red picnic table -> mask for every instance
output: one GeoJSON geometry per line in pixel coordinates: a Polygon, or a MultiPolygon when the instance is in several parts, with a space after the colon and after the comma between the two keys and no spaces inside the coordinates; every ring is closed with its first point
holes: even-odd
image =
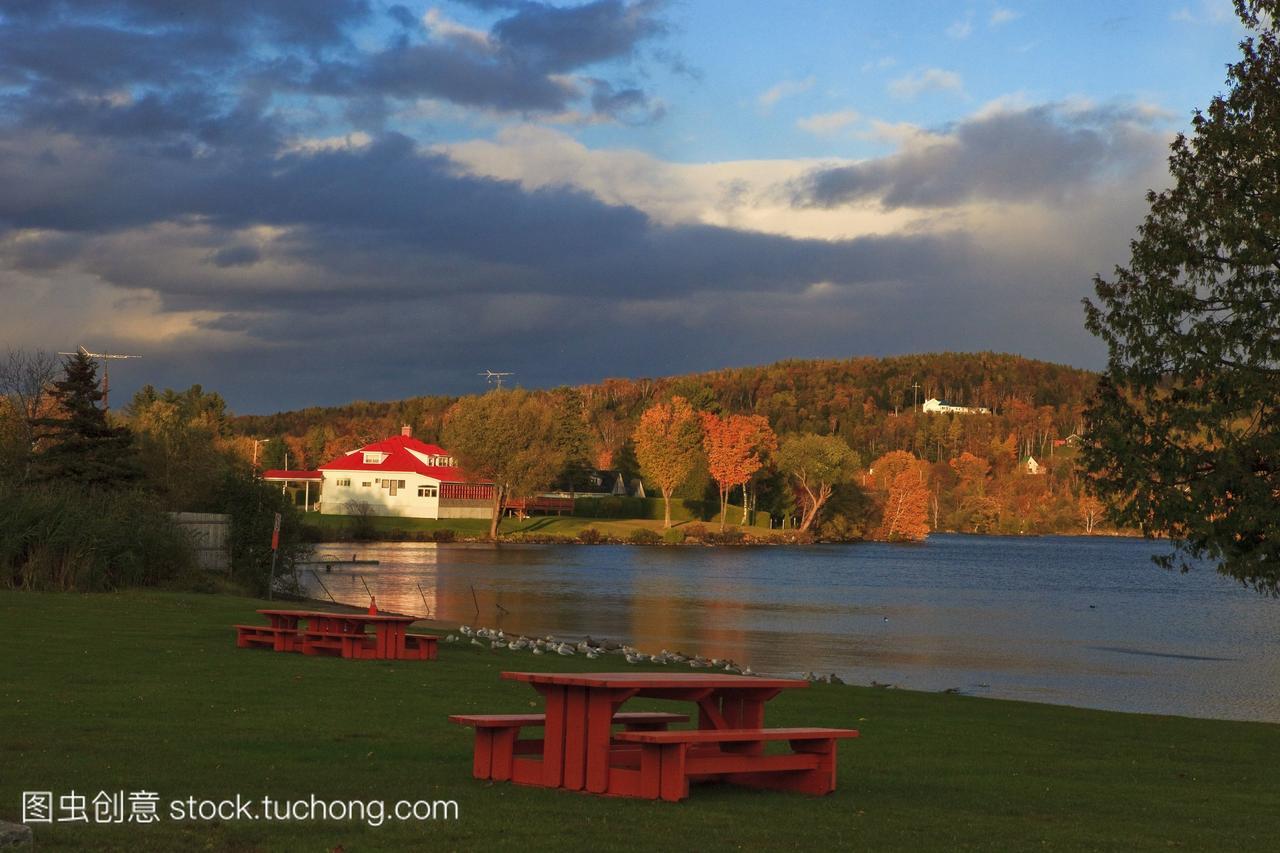
{"type": "Polygon", "coordinates": [[[388,614],[345,613],[305,610],[262,609],[257,611],[270,619],[270,627],[237,625],[239,646],[270,645],[275,651],[299,651],[307,655],[336,653],[345,658],[380,659],[435,659],[438,638],[430,635],[408,634],[406,629],[417,617],[388,614]]]}
{"type": "Polygon", "coordinates": [[[529,683],[545,698],[546,715],[456,715],[451,721],[476,727],[475,777],[597,793],[678,800],[687,796],[689,781],[720,780],[750,786],[825,794],[835,788],[835,740],[858,735],[855,730],[816,728],[765,729],[765,704],[786,689],[808,687],[804,680],[693,673],[553,673],[503,672],[502,678],[529,683]],[[695,703],[698,713],[697,730],[667,730],[665,722],[679,720],[679,715],[655,714],[649,725],[632,725],[620,711],[622,704],[637,696],[695,703]],[[541,725],[545,729],[542,740],[520,740],[520,728],[541,725]],[[792,751],[784,754],[766,754],[765,743],[786,740],[792,751]],[[613,725],[627,723],[628,731],[614,732],[613,725]]]}

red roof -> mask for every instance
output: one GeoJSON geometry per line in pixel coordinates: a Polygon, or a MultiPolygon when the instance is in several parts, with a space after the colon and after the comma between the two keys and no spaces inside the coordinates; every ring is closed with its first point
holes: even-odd
{"type": "Polygon", "coordinates": [[[272,469],[263,472],[262,479],[268,481],[318,481],[322,480],[323,474],[318,470],[294,470],[272,469]]]}
{"type": "Polygon", "coordinates": [[[364,446],[319,466],[319,471],[362,471],[390,473],[412,472],[445,482],[455,483],[482,482],[468,480],[460,468],[452,466],[431,466],[422,461],[414,452],[427,456],[450,456],[449,452],[436,445],[425,443],[409,436],[399,435],[364,446]],[[381,463],[365,463],[364,453],[380,452],[386,455],[381,463]]]}

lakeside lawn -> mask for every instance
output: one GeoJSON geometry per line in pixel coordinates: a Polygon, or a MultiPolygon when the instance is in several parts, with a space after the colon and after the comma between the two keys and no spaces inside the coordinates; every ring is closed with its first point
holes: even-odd
{"type": "MultiPolygon", "coordinates": [[[[661,520],[636,518],[621,519],[547,515],[522,518],[506,517],[500,521],[499,535],[505,537],[537,536],[560,537],[569,540],[577,539],[583,530],[590,528],[609,538],[625,541],[637,530],[646,529],[661,535],[664,531],[661,520]]],[[[379,539],[387,539],[399,534],[429,534],[442,529],[452,530],[461,538],[488,537],[489,519],[434,519],[388,516],[372,516],[364,520],[379,539]]],[[[303,524],[321,533],[341,537],[348,535],[353,525],[352,517],[341,515],[328,515],[311,512],[301,516],[303,524]]],[[[732,523],[726,524],[726,530],[740,531],[758,536],[770,533],[767,524],[744,526],[732,523]]],[[[672,523],[675,529],[683,529],[700,522],[707,531],[718,532],[718,514],[715,520],[704,522],[683,520],[672,523]]],[[[730,511],[730,519],[739,518],[739,511],[730,511]]]]}
{"type": "Polygon", "coordinates": [[[171,799],[235,797],[457,800],[460,818],[450,822],[324,823],[159,823],[138,827],[36,825],[37,849],[387,850],[836,849],[907,850],[1272,850],[1280,829],[1274,794],[1280,787],[1280,726],[1112,713],[949,695],[825,685],[787,692],[769,704],[769,725],[856,726],[863,738],[840,744],[839,790],[825,798],[699,785],[682,804],[615,799],[472,780],[471,731],[446,723],[448,713],[529,711],[536,695],[525,685],[498,680],[503,669],[606,670],[627,668],[616,656],[593,661],[443,644],[436,662],[349,661],[236,649],[231,624],[257,621],[262,601],[228,596],[154,592],[91,595],[18,593],[0,592],[5,651],[0,655],[0,819],[18,820],[21,792],[157,791],[164,814],[171,799]]]}

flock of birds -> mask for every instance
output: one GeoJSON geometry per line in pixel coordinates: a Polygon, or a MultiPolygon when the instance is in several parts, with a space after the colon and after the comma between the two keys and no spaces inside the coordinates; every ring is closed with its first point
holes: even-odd
{"type": "MultiPolygon", "coordinates": [[[[474,646],[493,650],[528,651],[535,655],[554,654],[567,657],[580,654],[589,659],[597,659],[604,655],[619,655],[629,664],[687,665],[694,669],[708,669],[749,676],[758,675],[749,666],[743,667],[728,659],[708,658],[698,655],[686,655],[664,649],[656,654],[647,654],[629,645],[596,641],[589,637],[574,643],[548,636],[544,638],[531,638],[524,636],[509,637],[502,629],[484,628],[474,629],[465,625],[459,627],[457,634],[449,633],[443,640],[448,643],[464,642],[474,646]]],[[[845,683],[833,673],[825,677],[807,671],[803,676],[808,681],[836,684],[845,683]]]]}

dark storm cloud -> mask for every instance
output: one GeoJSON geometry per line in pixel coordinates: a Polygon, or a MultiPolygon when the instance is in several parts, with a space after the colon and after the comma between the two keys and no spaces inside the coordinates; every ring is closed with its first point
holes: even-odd
{"type": "Polygon", "coordinates": [[[258,247],[239,244],[220,249],[211,255],[210,260],[214,265],[223,268],[241,266],[251,266],[261,260],[261,253],[258,247]]]}
{"type": "MultiPolygon", "coordinates": [[[[0,196],[0,218],[17,228],[96,233],[122,232],[168,222],[196,222],[226,232],[264,225],[292,230],[276,247],[277,259],[314,266],[337,278],[334,287],[299,290],[273,283],[270,272],[246,290],[211,287],[206,274],[176,275],[169,264],[95,256],[97,271],[122,287],[146,287],[165,295],[188,297],[183,306],[223,310],[300,301],[359,301],[375,289],[381,298],[430,292],[505,292],[618,297],[732,289],[793,292],[821,280],[852,282],[881,279],[907,269],[926,277],[957,266],[955,241],[922,237],[837,242],[796,239],[701,225],[662,226],[634,208],[608,205],[584,193],[562,188],[527,192],[515,183],[465,175],[447,157],[419,152],[409,138],[390,133],[365,149],[303,152],[251,160],[243,156],[157,159],[121,144],[111,157],[63,148],[60,159],[78,164],[75,169],[38,165],[39,144],[19,158],[20,145],[0,139],[0,177],[13,191],[0,196]]],[[[214,256],[216,266],[249,261],[238,249],[214,256]]]]}
{"type": "Polygon", "coordinates": [[[46,24],[83,19],[113,19],[131,27],[179,29],[209,35],[219,33],[252,33],[259,37],[285,44],[316,47],[345,42],[347,28],[366,19],[371,14],[368,0],[221,0],[203,3],[179,2],[175,0],[8,0],[3,11],[9,22],[46,24]]]}
{"type": "MultiPolygon", "coordinates": [[[[349,35],[369,10],[364,2],[234,0],[193,9],[156,0],[6,4],[0,34],[0,282],[9,300],[23,295],[37,324],[84,303],[133,315],[97,344],[165,356],[146,360],[145,382],[184,387],[196,381],[224,392],[241,411],[474,389],[477,369],[513,369],[525,385],[668,373],[792,357],[994,346],[1065,358],[1084,349],[1057,318],[1075,318],[1081,283],[1092,273],[1077,260],[1001,259],[966,235],[908,233],[841,240],[801,239],[706,225],[661,223],[638,209],[559,186],[531,192],[515,182],[484,177],[394,131],[399,101],[428,96],[488,109],[532,114],[581,109],[630,123],[660,116],[661,102],[609,73],[665,31],[655,3],[596,2],[562,9],[539,3],[471,2],[499,18],[487,34],[427,33],[401,8],[392,41],[357,49],[349,35]],[[375,132],[373,144],[347,148],[313,139],[349,133],[352,122],[375,132]],[[166,330],[162,340],[135,331],[152,324],[166,330]],[[1045,341],[1059,339],[1062,352],[1045,352],[1045,341]]],[[[1054,169],[1085,178],[1126,170],[1149,137],[1125,129],[1126,116],[1026,110],[1001,124],[988,115],[952,128],[953,151],[915,152],[864,166],[853,176],[810,176],[803,203],[827,205],[861,194],[923,204],[981,196],[1051,198],[1059,178],[1038,179],[1017,162],[1048,146],[1054,169]]]]}
{"type": "Polygon", "coordinates": [[[491,31],[496,40],[508,52],[532,67],[554,72],[569,71],[606,60],[631,57],[640,41],[666,33],[666,25],[655,16],[663,4],[656,2],[625,2],[620,0],[598,0],[580,6],[562,7],[533,2],[519,4],[517,13],[497,22],[491,31]]]}
{"type": "Polygon", "coordinates": [[[58,86],[101,90],[138,82],[189,80],[200,69],[221,61],[238,48],[238,42],[224,34],[180,31],[151,33],[98,23],[77,23],[25,26],[21,23],[5,22],[0,28],[0,81],[13,85],[42,82],[58,86]]]}
{"type": "Polygon", "coordinates": [[[322,95],[348,101],[339,111],[362,129],[381,130],[394,110],[387,100],[441,99],[467,107],[525,114],[562,113],[585,101],[596,114],[632,124],[657,120],[663,108],[638,88],[594,79],[577,84],[567,74],[604,62],[632,60],[639,44],[666,32],[658,3],[605,0],[564,8],[542,3],[524,3],[504,10],[488,35],[469,36],[457,28],[427,34],[405,5],[392,6],[385,12],[400,24],[399,35],[380,48],[357,49],[350,38],[354,27],[371,19],[370,5],[362,0],[240,0],[191,6],[159,0],[57,0],[11,4],[0,19],[0,86],[8,86],[4,105],[10,115],[28,116],[38,125],[81,134],[95,132],[113,135],[150,124],[167,132],[194,132],[188,125],[209,121],[209,112],[180,109],[207,106],[177,99],[175,91],[203,88],[207,99],[226,98],[248,86],[266,95],[322,95]],[[128,116],[118,111],[125,88],[140,102],[128,116]],[[93,105],[93,96],[111,100],[93,105]]]}
{"type": "Polygon", "coordinates": [[[1021,109],[996,111],[961,122],[935,140],[913,143],[896,155],[849,166],[816,169],[790,187],[795,206],[828,208],[875,197],[885,208],[949,206],[976,199],[1003,201],[1059,201],[1071,191],[1144,168],[1163,144],[1150,130],[1150,117],[1140,112],[1115,109],[1069,111],[1056,104],[1021,109]]]}
{"type": "Polygon", "coordinates": [[[13,109],[20,113],[28,126],[47,128],[85,136],[127,137],[148,139],[200,132],[217,120],[221,105],[209,92],[191,89],[164,93],[149,92],[132,101],[121,102],[99,95],[81,96],[53,95],[43,98],[27,98],[14,100],[13,109]]]}
{"type": "Polygon", "coordinates": [[[417,26],[418,20],[410,10],[404,5],[396,4],[387,8],[386,12],[388,16],[403,28],[409,29],[417,26]]]}
{"type": "Polygon", "coordinates": [[[592,80],[592,109],[597,113],[610,116],[623,124],[638,125],[649,124],[661,119],[665,113],[665,107],[649,98],[643,90],[636,88],[615,89],[608,81],[592,80]]]}
{"type": "MultiPolygon", "coordinates": [[[[292,76],[288,84],[306,91],[340,97],[442,98],[461,105],[524,113],[564,111],[587,94],[562,75],[604,62],[632,59],[640,43],[664,34],[667,26],[657,17],[662,3],[599,0],[581,6],[561,7],[543,3],[520,3],[513,13],[497,21],[485,37],[446,31],[437,39],[421,43],[403,34],[381,51],[322,62],[306,76],[292,76]]],[[[596,113],[628,123],[645,123],[661,117],[662,109],[637,87],[615,90],[612,83],[593,79],[590,101],[596,113]]]]}
{"type": "Polygon", "coordinates": [[[394,45],[376,54],[353,61],[324,62],[299,86],[313,93],[346,97],[387,96],[408,99],[427,97],[441,98],[458,104],[510,111],[561,111],[582,94],[574,85],[535,72],[507,58],[454,42],[416,44],[402,38],[394,45]]]}

